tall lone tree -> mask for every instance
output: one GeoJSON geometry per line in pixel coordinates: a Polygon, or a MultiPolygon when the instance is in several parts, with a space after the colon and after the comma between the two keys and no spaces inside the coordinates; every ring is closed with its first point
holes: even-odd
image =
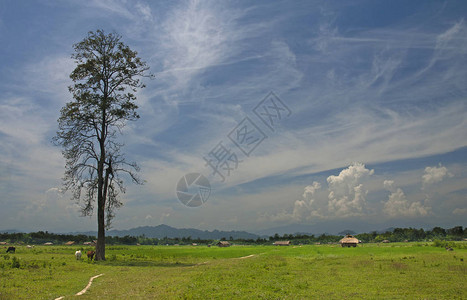
{"type": "Polygon", "coordinates": [[[58,121],[58,130],[53,142],[63,148],[62,153],[66,161],[64,180],[64,190],[72,193],[72,199],[82,204],[81,209],[84,216],[91,216],[97,201],[98,236],[96,248],[96,260],[105,260],[105,230],[109,228],[116,209],[122,205],[118,196],[126,191],[121,174],[127,174],[135,184],[143,184],[136,173],[140,170],[135,162],[127,162],[120,150],[123,145],[116,140],[126,122],[137,120],[139,116],[136,111],[138,107],[135,102],[137,90],[145,86],[139,79],[146,76],[149,68],[128,46],[121,42],[121,36],[115,33],[106,34],[101,29],[94,32],[89,32],[84,40],[74,45],[75,52],[72,56],[77,65],[70,77],[75,83],[68,88],[74,99],[61,109],[61,115],[58,121]]]}

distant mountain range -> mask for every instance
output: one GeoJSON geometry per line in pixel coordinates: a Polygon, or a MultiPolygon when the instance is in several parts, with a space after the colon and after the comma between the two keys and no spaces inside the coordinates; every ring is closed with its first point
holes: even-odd
{"type": "MultiPolygon", "coordinates": [[[[244,231],[222,231],[216,230],[210,231],[206,231],[190,228],[183,228],[179,229],[163,224],[156,226],[146,226],[134,228],[126,230],[110,230],[106,232],[106,236],[116,236],[120,237],[127,236],[143,236],[150,238],[158,238],[160,239],[165,237],[172,238],[177,238],[190,237],[193,239],[219,239],[223,238],[230,239],[231,236],[234,239],[256,239],[260,236],[244,231]]],[[[82,234],[86,235],[97,236],[97,232],[92,231],[90,232],[78,232],[72,234],[82,234]]]]}

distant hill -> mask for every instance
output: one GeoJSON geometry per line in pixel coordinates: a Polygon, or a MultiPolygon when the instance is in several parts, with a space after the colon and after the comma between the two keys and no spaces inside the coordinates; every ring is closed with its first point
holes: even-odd
{"type": "MultiPolygon", "coordinates": [[[[126,230],[110,230],[106,232],[106,236],[116,236],[120,237],[127,236],[143,236],[150,238],[162,238],[166,237],[171,238],[177,238],[190,237],[193,239],[219,239],[224,238],[228,239],[231,237],[234,239],[256,239],[260,236],[243,231],[222,231],[216,230],[210,231],[206,231],[190,228],[185,228],[179,229],[163,224],[156,226],[146,226],[134,228],[126,230]]],[[[81,232],[73,234],[80,234],[96,236],[98,232],[81,232]]]]}

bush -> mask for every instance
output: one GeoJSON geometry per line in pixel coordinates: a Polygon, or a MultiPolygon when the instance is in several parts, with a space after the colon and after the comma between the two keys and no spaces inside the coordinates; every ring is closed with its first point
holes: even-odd
{"type": "Polygon", "coordinates": [[[433,242],[433,246],[437,247],[448,248],[453,248],[462,249],[467,248],[467,244],[461,242],[447,241],[436,240],[433,242]]]}
{"type": "Polygon", "coordinates": [[[11,268],[20,268],[20,260],[18,258],[14,257],[13,257],[11,265],[11,268]]]}
{"type": "Polygon", "coordinates": [[[452,248],[456,246],[456,243],[451,241],[444,241],[440,240],[436,240],[433,242],[433,246],[438,247],[440,247],[445,248],[450,247],[452,248]]]}

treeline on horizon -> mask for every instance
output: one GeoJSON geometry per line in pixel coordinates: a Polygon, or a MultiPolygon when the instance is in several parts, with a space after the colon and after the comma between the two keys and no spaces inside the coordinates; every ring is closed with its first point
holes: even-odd
{"type": "MultiPolygon", "coordinates": [[[[420,242],[437,240],[446,241],[459,241],[464,239],[467,235],[467,229],[460,226],[447,229],[436,227],[430,230],[410,228],[396,228],[391,231],[387,231],[383,233],[374,231],[369,233],[363,233],[353,235],[363,243],[377,243],[385,241],[394,242],[420,242]]],[[[0,233],[0,242],[4,242],[12,244],[42,244],[50,242],[56,245],[64,244],[70,241],[74,241],[76,246],[77,245],[96,240],[95,236],[64,234],[57,234],[41,231],[29,233],[0,233]]],[[[319,235],[295,234],[286,234],[282,235],[276,234],[268,238],[246,239],[235,239],[232,237],[223,237],[220,240],[226,240],[236,244],[261,245],[270,244],[276,241],[285,240],[291,241],[294,245],[302,244],[331,243],[336,243],[343,237],[340,235],[333,235],[323,234],[319,235]]],[[[206,240],[192,237],[174,238],[165,237],[163,238],[148,238],[143,235],[136,237],[127,235],[123,237],[111,236],[106,236],[106,244],[113,245],[186,245],[195,243],[200,245],[205,244],[213,244],[219,240],[206,240]]]]}

